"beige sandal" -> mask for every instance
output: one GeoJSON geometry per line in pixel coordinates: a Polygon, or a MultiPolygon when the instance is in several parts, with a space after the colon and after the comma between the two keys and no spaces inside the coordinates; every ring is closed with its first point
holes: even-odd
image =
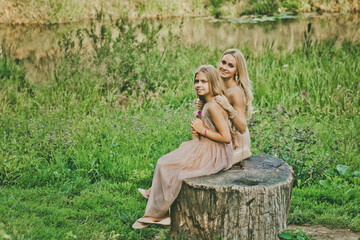
{"type": "Polygon", "coordinates": [[[142,229],[147,227],[148,225],[149,227],[149,224],[143,223],[136,221],[132,226],[133,229],[142,229]]]}
{"type": "Polygon", "coordinates": [[[139,188],[137,189],[144,198],[148,199],[150,197],[146,194],[146,190],[144,189],[139,188]]]}
{"type": "Polygon", "coordinates": [[[157,221],[149,219],[150,218],[141,218],[137,220],[139,222],[149,224],[156,224],[168,226],[171,224],[171,220],[170,217],[167,217],[167,218],[157,221]]]}

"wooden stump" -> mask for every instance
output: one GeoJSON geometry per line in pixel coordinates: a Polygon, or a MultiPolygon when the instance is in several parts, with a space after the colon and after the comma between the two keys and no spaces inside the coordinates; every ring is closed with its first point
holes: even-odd
{"type": "Polygon", "coordinates": [[[269,155],[261,154],[247,159],[234,166],[230,169],[213,175],[183,180],[181,192],[171,207],[171,231],[170,233],[172,237],[188,239],[238,239],[265,240],[278,239],[277,235],[281,232],[286,229],[286,221],[289,211],[292,191],[293,175],[293,171],[291,167],[282,160],[276,158],[269,155]]]}

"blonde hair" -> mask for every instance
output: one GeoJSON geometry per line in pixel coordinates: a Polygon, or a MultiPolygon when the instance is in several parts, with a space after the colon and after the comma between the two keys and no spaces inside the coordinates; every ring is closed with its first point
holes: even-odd
{"type": "Polygon", "coordinates": [[[248,75],[246,61],[242,52],[238,49],[227,49],[222,55],[220,59],[220,63],[221,61],[225,55],[231,55],[235,58],[238,72],[234,75],[234,79],[237,83],[239,87],[243,89],[245,93],[246,100],[245,115],[248,120],[251,116],[253,112],[252,99],[253,101],[252,82],[248,75]]]}
{"type": "MultiPolygon", "coordinates": [[[[218,71],[214,66],[210,65],[201,65],[196,71],[194,75],[194,84],[197,74],[201,72],[205,75],[208,82],[209,88],[209,92],[214,96],[222,94],[225,95],[226,91],[224,90],[226,89],[224,83],[221,79],[218,71]]],[[[205,103],[205,99],[201,96],[199,96],[200,100],[204,101],[205,103]]]]}

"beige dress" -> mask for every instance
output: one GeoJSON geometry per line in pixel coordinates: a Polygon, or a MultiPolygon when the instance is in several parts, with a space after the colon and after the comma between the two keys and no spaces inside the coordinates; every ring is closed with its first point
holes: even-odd
{"type": "MultiPolygon", "coordinates": [[[[241,134],[240,132],[236,130],[234,126],[232,126],[232,134],[233,150],[234,148],[233,155],[233,164],[235,164],[243,160],[252,156],[250,149],[251,143],[250,138],[250,134],[248,129],[247,127],[245,133],[241,134]]],[[[227,92],[228,97],[232,92],[234,89],[239,88],[238,85],[237,87],[233,87],[228,89],[227,92]]],[[[244,93],[243,95],[244,99],[244,102],[246,102],[246,98],[244,93]]]]}
{"type": "MultiPolygon", "coordinates": [[[[200,137],[200,139],[194,139],[181,144],[179,148],[165,155],[158,160],[154,173],[150,195],[146,206],[145,216],[148,216],[158,218],[163,217],[168,211],[171,205],[178,195],[180,191],[182,180],[189,178],[213,174],[225,169],[232,167],[232,160],[233,150],[232,143],[228,144],[216,142],[205,137],[200,137]]],[[[208,112],[208,108],[210,104],[218,104],[214,100],[205,104],[202,113],[201,119],[208,130],[217,131],[208,112]]]]}

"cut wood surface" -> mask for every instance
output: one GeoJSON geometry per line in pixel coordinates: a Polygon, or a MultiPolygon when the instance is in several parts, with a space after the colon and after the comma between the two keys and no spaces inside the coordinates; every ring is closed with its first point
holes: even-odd
{"type": "Polygon", "coordinates": [[[290,205],[292,191],[293,175],[293,169],[284,161],[266,154],[262,154],[246,159],[228,170],[212,175],[195,178],[187,179],[183,182],[181,191],[178,197],[171,207],[171,237],[190,239],[251,239],[265,240],[278,239],[277,235],[281,232],[286,229],[286,221],[290,205]]]}

